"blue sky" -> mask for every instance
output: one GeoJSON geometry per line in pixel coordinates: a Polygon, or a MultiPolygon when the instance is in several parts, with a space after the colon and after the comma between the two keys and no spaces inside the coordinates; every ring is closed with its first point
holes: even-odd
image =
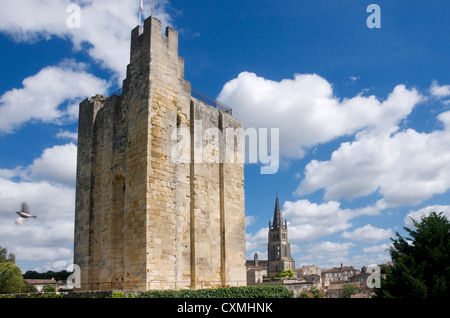
{"type": "MultiPolygon", "coordinates": [[[[326,0],[310,1],[209,1],[155,0],[155,16],[179,32],[179,55],[185,59],[185,77],[194,88],[227,104],[246,127],[280,128],[280,168],[276,174],[262,175],[258,164],[248,164],[245,168],[247,259],[258,251],[261,260],[266,257],[267,225],[272,216],[277,192],[289,227],[289,237],[297,267],[313,264],[323,268],[344,265],[359,267],[389,261],[389,238],[409,225],[408,216],[418,217],[430,210],[443,211],[450,215],[450,50],[449,4],[445,1],[326,0]],[[370,15],[366,10],[371,3],[380,7],[381,28],[369,28],[365,22],[370,15]]],[[[120,88],[129,60],[129,38],[131,30],[137,25],[139,1],[4,0],[0,12],[0,201],[0,245],[16,255],[17,263],[24,271],[34,269],[41,271],[66,269],[73,260],[73,231],[78,103],[86,98],[99,93],[108,95],[120,88]],[[21,201],[27,201],[38,218],[18,227],[14,223],[21,201]],[[81,28],[69,28],[67,7],[72,3],[81,5],[81,28]]],[[[144,0],[144,16],[149,17],[151,10],[151,0],[144,0]]]]}

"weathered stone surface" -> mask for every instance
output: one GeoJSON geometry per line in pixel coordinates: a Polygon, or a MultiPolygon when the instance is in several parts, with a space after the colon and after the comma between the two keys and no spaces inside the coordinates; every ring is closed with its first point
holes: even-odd
{"type": "Polygon", "coordinates": [[[75,263],[81,267],[81,290],[109,290],[113,289],[132,290],[198,288],[246,284],[245,258],[244,163],[223,163],[223,146],[220,142],[211,146],[208,139],[201,139],[211,158],[219,159],[211,162],[196,163],[193,159],[201,156],[193,145],[196,141],[191,134],[183,150],[189,160],[181,161],[173,157],[174,146],[182,140],[177,132],[184,130],[191,132],[213,128],[223,131],[227,128],[241,128],[239,121],[230,115],[192,98],[190,83],[184,80],[184,60],[178,56],[178,33],[168,27],[164,36],[161,32],[161,22],[153,18],[145,20],[143,32],[139,26],[132,31],[131,56],[121,96],[106,97],[98,96],[87,99],[80,104],[75,228],[75,263]]]}

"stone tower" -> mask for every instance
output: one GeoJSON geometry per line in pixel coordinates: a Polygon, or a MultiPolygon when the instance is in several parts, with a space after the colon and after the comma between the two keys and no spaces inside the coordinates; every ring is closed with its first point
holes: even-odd
{"type": "MultiPolygon", "coordinates": [[[[163,35],[161,21],[151,17],[144,22],[144,28],[136,27],[131,34],[131,56],[121,94],[107,97],[97,95],[80,103],[77,170],[74,261],[81,269],[81,290],[137,290],[197,288],[246,285],[245,257],[244,163],[225,161],[223,151],[226,130],[239,130],[243,125],[225,109],[221,110],[191,97],[191,84],[184,79],[184,60],[178,56],[178,32],[168,27],[163,35]],[[214,144],[204,131],[219,131],[214,144]],[[214,155],[212,160],[195,160],[209,153],[214,155]]],[[[237,144],[225,147],[233,151],[225,156],[236,158],[239,154],[237,144]]]]}
{"type": "Polygon", "coordinates": [[[277,194],[273,219],[273,224],[271,224],[269,219],[268,248],[268,276],[273,277],[284,270],[295,270],[295,263],[291,255],[290,244],[288,240],[288,232],[286,219],[283,225],[282,215],[279,204],[278,196],[277,194]]]}

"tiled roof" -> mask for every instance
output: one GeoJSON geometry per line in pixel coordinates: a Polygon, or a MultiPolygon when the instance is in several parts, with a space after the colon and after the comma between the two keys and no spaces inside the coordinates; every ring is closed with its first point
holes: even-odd
{"type": "Polygon", "coordinates": [[[53,279],[25,279],[23,280],[31,284],[57,284],[57,281],[53,279]]]}
{"type": "Polygon", "coordinates": [[[350,271],[350,270],[354,271],[355,269],[353,267],[345,266],[343,267],[337,267],[330,269],[322,271],[322,273],[339,272],[346,271],[350,271]]]}

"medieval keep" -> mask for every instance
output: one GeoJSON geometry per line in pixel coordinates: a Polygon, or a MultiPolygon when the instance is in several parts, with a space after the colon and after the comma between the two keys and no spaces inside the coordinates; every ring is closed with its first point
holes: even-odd
{"type": "MultiPolygon", "coordinates": [[[[80,103],[78,139],[74,263],[81,268],[81,290],[136,290],[198,288],[246,285],[245,252],[244,170],[243,163],[225,161],[222,154],[224,137],[211,148],[208,138],[195,139],[194,135],[214,128],[222,132],[243,127],[227,108],[213,107],[192,96],[191,84],[184,79],[184,60],[178,56],[178,33],[169,27],[163,33],[160,20],[150,17],[144,23],[144,27],[137,26],[131,33],[131,56],[121,94],[106,97],[97,95],[80,103]],[[203,155],[197,149],[206,149],[220,159],[198,162],[193,159],[203,155]],[[176,156],[181,151],[189,160],[179,160],[176,156]],[[173,147],[183,139],[182,149],[173,147]],[[187,136],[177,133],[183,130],[191,133],[187,136]]],[[[282,226],[274,220],[274,233],[281,236],[275,242],[284,243],[282,226]]],[[[281,268],[287,262],[274,259],[270,263],[281,268]]],[[[231,155],[238,156],[236,145],[231,155]]]]}
{"type": "Polygon", "coordinates": [[[269,277],[274,277],[278,273],[280,273],[284,270],[290,270],[295,271],[295,262],[291,255],[290,244],[288,240],[288,232],[286,219],[283,223],[278,197],[277,194],[273,219],[273,223],[271,224],[269,219],[268,246],[268,266],[267,271],[269,277]]]}

